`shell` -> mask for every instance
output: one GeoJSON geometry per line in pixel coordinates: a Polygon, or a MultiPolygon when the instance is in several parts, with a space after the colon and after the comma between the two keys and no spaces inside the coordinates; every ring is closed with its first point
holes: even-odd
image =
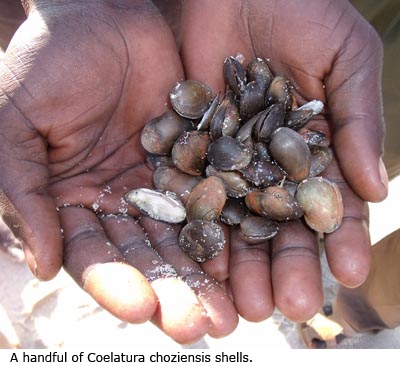
{"type": "Polygon", "coordinates": [[[277,234],[279,230],[279,226],[274,222],[264,217],[250,216],[241,221],[240,226],[240,234],[241,238],[249,244],[258,244],[263,243],[268,240],[272,238],[277,234]]]}
{"type": "Polygon", "coordinates": [[[273,133],[270,145],[269,146],[271,155],[285,171],[290,179],[294,181],[299,182],[308,177],[310,171],[311,159],[311,153],[307,144],[297,132],[286,127],[280,127],[273,133]]]}
{"type": "Polygon", "coordinates": [[[239,200],[230,198],[229,197],[224,206],[220,217],[222,222],[226,224],[231,226],[240,224],[245,218],[250,216],[250,212],[245,204],[244,200],[239,200]]]}
{"type": "Polygon", "coordinates": [[[267,91],[266,96],[266,100],[265,104],[267,105],[278,104],[282,104],[285,110],[287,111],[291,109],[292,101],[293,98],[292,93],[293,86],[290,81],[286,78],[282,76],[275,76],[271,82],[267,91]]]}
{"type": "Polygon", "coordinates": [[[282,104],[274,104],[269,107],[263,111],[258,114],[255,118],[257,118],[257,121],[254,127],[254,135],[257,141],[268,142],[272,133],[279,127],[283,126],[285,113],[282,104]]]}
{"type": "Polygon", "coordinates": [[[187,132],[180,136],[173,146],[172,153],[172,159],[176,167],[185,173],[195,176],[199,176],[203,174],[205,167],[205,163],[207,150],[211,141],[209,134],[205,131],[198,131],[196,130],[187,132]]]}
{"type": "Polygon", "coordinates": [[[186,203],[188,197],[193,188],[201,181],[201,178],[197,176],[192,176],[182,172],[178,168],[167,166],[161,166],[154,171],[153,176],[153,182],[155,186],[158,190],[169,191],[175,192],[179,198],[183,203],[186,203]]]}
{"type": "Polygon", "coordinates": [[[194,126],[192,122],[180,116],[171,109],[160,116],[153,119],[146,124],[143,129],[141,135],[141,142],[143,147],[150,153],[161,155],[170,155],[173,144],[176,140],[183,132],[193,130],[194,126]]]}
{"type": "Polygon", "coordinates": [[[178,223],[183,222],[186,218],[186,212],[185,208],[181,202],[177,197],[175,193],[167,191],[166,193],[144,188],[140,188],[128,192],[125,196],[125,200],[136,208],[141,212],[156,220],[158,220],[170,223],[178,223]]]}
{"type": "Polygon", "coordinates": [[[215,257],[221,253],[225,244],[224,234],[222,228],[217,224],[206,221],[196,220],[191,222],[184,226],[180,233],[178,240],[178,244],[185,253],[193,260],[199,262],[205,262],[215,257]]]}
{"type": "Polygon", "coordinates": [[[190,193],[186,203],[187,219],[188,221],[197,220],[214,221],[219,217],[226,202],[226,196],[224,184],[218,177],[208,177],[196,185],[190,193]]]}
{"type": "Polygon", "coordinates": [[[215,176],[221,179],[225,186],[227,197],[237,198],[243,197],[252,190],[251,184],[245,178],[239,171],[223,171],[215,169],[211,164],[206,169],[206,176],[215,176]]]}
{"type": "Polygon", "coordinates": [[[254,81],[264,90],[264,94],[268,88],[273,78],[273,75],[265,60],[265,59],[257,57],[248,64],[246,69],[247,73],[247,77],[249,82],[254,81]]]}
{"type": "Polygon", "coordinates": [[[240,91],[246,83],[246,71],[242,64],[241,64],[237,58],[230,56],[225,59],[223,66],[223,73],[225,81],[234,92],[235,94],[240,95],[240,91]]]}
{"type": "Polygon", "coordinates": [[[264,216],[277,221],[286,221],[300,218],[304,214],[299,204],[296,200],[285,188],[278,186],[272,186],[260,191],[255,191],[248,194],[245,200],[247,206],[252,211],[262,216],[264,216]]]}
{"type": "Polygon", "coordinates": [[[247,166],[250,162],[252,158],[252,150],[247,146],[243,144],[236,139],[229,136],[223,136],[210,144],[207,154],[208,161],[218,170],[237,170],[242,169],[247,166]]]}
{"type": "Polygon", "coordinates": [[[276,184],[281,181],[283,177],[283,173],[277,165],[272,162],[268,161],[261,161],[253,159],[249,165],[240,171],[245,177],[257,187],[266,187],[271,185],[276,184]]]}
{"type": "Polygon", "coordinates": [[[309,177],[317,176],[323,172],[330,164],[333,159],[333,151],[330,147],[318,146],[314,146],[310,148],[311,154],[311,161],[309,177]]]}
{"type": "Polygon", "coordinates": [[[343,205],[341,193],[337,185],[327,179],[320,177],[314,177],[305,180],[299,184],[296,195],[296,198],[304,212],[304,217],[308,225],[317,232],[328,233],[335,231],[341,224],[343,217],[343,205]]]}
{"type": "Polygon", "coordinates": [[[218,107],[211,121],[210,128],[210,132],[211,136],[214,141],[223,136],[235,136],[240,126],[239,117],[239,113],[236,105],[232,103],[230,98],[225,98],[222,102],[218,107]]]}
{"type": "Polygon", "coordinates": [[[202,117],[207,110],[212,100],[212,92],[209,86],[199,81],[191,80],[185,80],[187,81],[178,82],[170,93],[170,97],[171,105],[178,114],[186,118],[195,119],[202,117]]]}
{"type": "Polygon", "coordinates": [[[247,120],[249,119],[265,108],[265,91],[256,81],[252,81],[247,84],[242,88],[240,96],[240,103],[239,105],[240,115],[243,120],[247,120]]]}

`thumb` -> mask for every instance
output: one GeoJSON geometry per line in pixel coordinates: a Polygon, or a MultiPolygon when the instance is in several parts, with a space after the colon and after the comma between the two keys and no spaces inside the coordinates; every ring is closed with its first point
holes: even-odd
{"type": "Polygon", "coordinates": [[[328,103],[334,127],[333,141],[342,172],[354,191],[367,201],[377,202],[382,200],[386,197],[388,188],[388,177],[381,158],[383,153],[384,126],[381,90],[382,44],[376,33],[368,23],[362,19],[353,26],[341,49],[333,66],[332,71],[326,81],[326,90],[328,103]]]}
{"type": "Polygon", "coordinates": [[[218,2],[211,0],[195,1],[197,0],[188,0],[183,2],[182,17],[182,25],[181,56],[187,79],[194,79],[207,83],[213,90],[215,94],[225,91],[225,83],[223,77],[223,63],[226,57],[231,55],[235,56],[239,53],[243,55],[247,61],[252,59],[254,55],[240,12],[239,0],[219,0],[218,2]]]}
{"type": "MultiPolygon", "coordinates": [[[[12,103],[7,103],[0,104],[0,145],[1,149],[0,160],[1,173],[0,178],[0,213],[4,221],[22,243],[27,263],[34,275],[40,279],[47,280],[55,276],[62,265],[62,242],[58,214],[53,200],[47,193],[48,176],[46,147],[42,138],[16,108],[12,107],[12,103]]],[[[0,98],[3,102],[5,98],[0,98]]]]}

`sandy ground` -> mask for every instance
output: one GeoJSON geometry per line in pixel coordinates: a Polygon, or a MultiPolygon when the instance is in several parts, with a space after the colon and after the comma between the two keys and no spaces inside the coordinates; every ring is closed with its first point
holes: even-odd
{"type": "MultiPolygon", "coordinates": [[[[102,309],[62,271],[55,279],[49,282],[39,282],[31,274],[23,261],[21,251],[14,245],[11,236],[5,239],[9,246],[0,251],[0,334],[0,344],[3,348],[18,347],[31,349],[38,348],[94,348],[105,347],[109,349],[120,348],[150,349],[156,344],[158,349],[179,349],[184,348],[162,334],[157,328],[150,324],[132,325],[120,321],[102,309]]],[[[189,348],[232,349],[251,349],[258,348],[283,349],[304,348],[298,337],[296,324],[284,319],[277,310],[270,319],[256,324],[241,320],[237,329],[233,334],[223,339],[214,339],[206,337],[189,348]]],[[[400,223],[394,219],[399,216],[400,178],[391,182],[389,198],[384,203],[370,205],[371,213],[371,234],[374,243],[390,232],[398,228],[400,223]]],[[[400,348],[400,329],[384,331],[374,336],[361,335],[351,339],[347,339],[340,344],[340,348],[400,348]]],[[[321,259],[323,271],[325,302],[329,302],[334,298],[337,286],[330,274],[324,255],[321,259]]],[[[0,225],[3,231],[3,237],[8,235],[0,225]]]]}

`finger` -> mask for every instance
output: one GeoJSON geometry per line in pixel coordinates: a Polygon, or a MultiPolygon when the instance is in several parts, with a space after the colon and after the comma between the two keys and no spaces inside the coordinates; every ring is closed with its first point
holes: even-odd
{"type": "Polygon", "coordinates": [[[211,277],[221,283],[228,279],[229,275],[229,266],[230,248],[229,250],[230,244],[229,242],[230,238],[230,232],[228,227],[224,224],[220,224],[224,232],[225,241],[225,245],[222,251],[219,255],[212,259],[208,261],[201,264],[201,268],[211,277]]]}
{"type": "Polygon", "coordinates": [[[356,287],[364,282],[369,272],[370,264],[371,248],[368,225],[368,204],[357,195],[353,191],[341,177],[337,164],[334,161],[328,168],[324,174],[330,179],[336,181],[341,191],[344,209],[343,212],[343,221],[340,227],[332,233],[325,235],[325,245],[328,262],[332,273],[339,282],[347,287],[356,287]]]}
{"type": "Polygon", "coordinates": [[[157,297],[144,276],[136,269],[126,264],[120,251],[114,246],[106,235],[96,216],[90,211],[83,208],[69,207],[60,211],[61,222],[64,232],[64,265],[66,270],[77,283],[86,291],[103,307],[121,320],[134,323],[144,322],[152,318],[157,308],[157,297]]]}
{"type": "Polygon", "coordinates": [[[345,177],[355,192],[367,201],[381,201],[386,197],[388,181],[387,174],[381,159],[383,150],[384,124],[383,119],[381,89],[382,46],[377,34],[365,19],[359,18],[351,26],[347,25],[348,33],[340,49],[332,69],[326,80],[326,92],[334,126],[333,142],[345,177]]]}
{"type": "Polygon", "coordinates": [[[283,315],[295,322],[304,322],[311,318],[321,308],[323,301],[321,271],[319,257],[319,250],[317,237],[315,233],[305,227],[301,221],[297,220],[291,222],[281,223],[279,233],[272,239],[272,282],[276,305],[283,315]]]}
{"type": "Polygon", "coordinates": [[[47,191],[48,179],[46,146],[43,140],[27,121],[23,120],[23,115],[9,107],[10,114],[1,119],[13,125],[9,127],[3,124],[0,139],[0,144],[2,151],[0,155],[0,164],[4,173],[0,175],[0,212],[4,221],[22,243],[24,250],[27,264],[34,275],[42,280],[48,280],[54,277],[62,266],[62,244],[59,220],[54,201],[47,191]]]}
{"type": "Polygon", "coordinates": [[[214,280],[203,272],[200,266],[183,253],[177,244],[178,240],[179,227],[169,225],[146,218],[142,218],[141,222],[147,232],[148,232],[150,241],[161,257],[173,266],[182,279],[194,292],[203,308],[202,321],[205,327],[203,331],[213,337],[223,337],[230,333],[236,328],[238,320],[237,313],[230,299],[226,294],[223,288],[214,280]]]}
{"type": "Polygon", "coordinates": [[[223,92],[225,91],[222,67],[224,61],[227,56],[232,55],[243,54],[246,60],[250,60],[254,55],[250,46],[251,42],[247,35],[247,30],[244,30],[245,26],[241,21],[243,18],[240,13],[241,7],[240,5],[241,1],[223,0],[216,2],[212,0],[199,1],[193,0],[183,2],[182,19],[182,31],[181,54],[187,79],[199,80],[205,82],[212,87],[214,93],[223,92]],[[207,17],[197,15],[207,13],[207,17]],[[223,23],[220,19],[224,19],[223,23]]]}
{"type": "Polygon", "coordinates": [[[231,254],[229,267],[230,269],[230,285],[235,305],[240,315],[247,320],[257,322],[265,319],[272,315],[274,308],[274,302],[271,284],[270,269],[269,243],[254,245],[249,245],[240,238],[239,233],[237,229],[231,229],[231,254]]]}
{"type": "Polygon", "coordinates": [[[150,247],[150,243],[142,226],[131,218],[127,217],[122,217],[110,216],[101,219],[106,231],[115,244],[122,252],[127,262],[131,264],[141,271],[151,283],[154,290],[158,298],[159,305],[152,319],[155,324],[166,334],[179,343],[183,344],[192,343],[198,340],[205,334],[207,322],[204,321],[203,316],[204,309],[198,301],[195,294],[189,289],[185,283],[178,278],[178,274],[172,265],[163,260],[160,256],[154,249],[150,247]]]}

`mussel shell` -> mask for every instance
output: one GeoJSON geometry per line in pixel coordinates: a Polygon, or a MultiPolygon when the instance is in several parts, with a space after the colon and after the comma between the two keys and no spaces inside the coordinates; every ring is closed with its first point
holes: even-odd
{"type": "Polygon", "coordinates": [[[255,80],[246,84],[242,89],[240,96],[240,102],[239,106],[240,114],[242,120],[247,120],[254,116],[265,108],[265,91],[255,80]]]}
{"type": "Polygon", "coordinates": [[[257,141],[268,142],[272,133],[279,127],[283,126],[285,112],[283,108],[282,104],[274,104],[258,114],[257,122],[254,127],[254,135],[257,141]]]}
{"type": "Polygon", "coordinates": [[[224,78],[226,82],[236,95],[240,95],[241,90],[246,83],[246,70],[240,62],[234,57],[230,56],[225,59],[223,66],[223,72],[224,78]]]}
{"type": "Polygon", "coordinates": [[[169,191],[175,192],[179,198],[183,203],[186,203],[188,197],[193,188],[202,180],[199,176],[192,176],[182,172],[177,168],[169,166],[161,166],[154,171],[153,176],[153,181],[155,186],[158,190],[169,191]]]}
{"type": "Polygon", "coordinates": [[[225,186],[227,197],[237,198],[244,197],[247,193],[251,191],[252,188],[250,182],[238,171],[223,171],[215,169],[211,164],[206,169],[206,176],[215,176],[221,179],[225,186]]]}
{"type": "Polygon", "coordinates": [[[170,223],[178,223],[183,222],[186,218],[186,212],[185,208],[174,192],[160,192],[153,190],[144,188],[140,188],[128,192],[125,196],[125,200],[144,214],[154,219],[170,223]]]}
{"type": "Polygon", "coordinates": [[[155,171],[158,167],[165,166],[169,166],[173,167],[174,165],[171,156],[164,155],[160,155],[149,153],[147,153],[145,162],[147,167],[152,170],[155,171]]]}
{"type": "Polygon", "coordinates": [[[247,146],[243,144],[236,139],[229,136],[224,136],[211,143],[209,146],[207,154],[208,161],[218,170],[237,170],[242,169],[247,166],[250,162],[252,158],[252,150],[247,146]]]}
{"type": "Polygon", "coordinates": [[[229,98],[225,98],[218,107],[211,121],[210,126],[210,131],[211,137],[214,141],[223,136],[235,136],[240,126],[239,113],[236,105],[232,103],[229,98]]]}
{"type": "Polygon", "coordinates": [[[271,161],[271,157],[269,151],[268,145],[266,143],[262,142],[257,142],[254,144],[253,151],[253,158],[260,161],[271,161]]]}
{"type": "Polygon", "coordinates": [[[309,177],[313,177],[318,175],[322,173],[330,164],[333,159],[333,150],[328,146],[310,146],[311,156],[311,161],[309,177]]]}
{"type": "Polygon", "coordinates": [[[183,132],[193,130],[194,126],[191,121],[180,116],[172,110],[170,110],[148,122],[144,127],[141,134],[141,142],[143,147],[150,153],[161,155],[167,155],[171,153],[172,146],[176,140],[183,132]]]}
{"type": "Polygon", "coordinates": [[[249,165],[240,171],[245,177],[257,187],[266,187],[277,183],[282,180],[283,174],[281,170],[275,163],[268,161],[262,161],[253,159],[249,165]]]}
{"type": "Polygon", "coordinates": [[[320,177],[312,177],[301,182],[298,187],[296,195],[296,198],[303,210],[306,223],[315,231],[325,233],[329,233],[338,229],[341,224],[343,217],[343,205],[341,193],[337,185],[327,179],[320,177]]]}
{"type": "Polygon", "coordinates": [[[187,219],[188,221],[197,220],[213,221],[217,220],[221,213],[227,199],[223,182],[218,178],[213,176],[204,179],[195,186],[189,195],[186,203],[187,219]]]}
{"type": "Polygon", "coordinates": [[[265,59],[257,57],[248,64],[246,69],[247,73],[247,78],[249,82],[254,81],[264,90],[264,94],[268,88],[273,78],[273,75],[265,60],[265,59]]]}
{"type": "Polygon", "coordinates": [[[236,139],[241,142],[244,143],[247,141],[251,140],[252,138],[254,127],[256,125],[257,121],[257,116],[259,115],[254,116],[254,117],[247,121],[241,126],[236,135],[236,139]]]}
{"type": "Polygon", "coordinates": [[[269,219],[264,217],[254,216],[250,216],[241,221],[240,226],[240,234],[241,238],[249,244],[258,244],[263,243],[268,240],[274,237],[278,233],[279,229],[278,224],[269,219]]]}
{"type": "Polygon", "coordinates": [[[207,110],[212,100],[212,92],[209,86],[199,81],[191,80],[185,80],[177,83],[170,93],[170,97],[171,105],[178,114],[186,118],[195,119],[202,117],[207,110]]]}
{"type": "Polygon", "coordinates": [[[285,111],[287,111],[291,109],[293,97],[292,94],[293,86],[290,81],[286,78],[282,76],[275,76],[271,82],[268,89],[266,93],[266,98],[265,105],[279,104],[283,104],[285,111]]]}
{"type": "Polygon", "coordinates": [[[210,125],[215,113],[216,113],[219,103],[219,96],[216,96],[212,101],[209,107],[202,117],[200,121],[197,126],[197,130],[207,131],[209,129],[210,125]]]}
{"type": "Polygon", "coordinates": [[[294,197],[284,188],[279,186],[272,186],[260,191],[255,191],[248,194],[245,200],[247,207],[252,211],[262,216],[264,216],[277,221],[286,221],[300,218],[303,214],[301,207],[294,197]]]}
{"type": "Polygon", "coordinates": [[[248,209],[243,200],[228,198],[223,208],[220,219],[224,223],[231,226],[237,225],[247,217],[251,215],[248,209]]]}
{"type": "Polygon", "coordinates": [[[285,116],[285,121],[284,125],[287,127],[297,130],[303,127],[314,115],[314,114],[313,110],[309,109],[295,109],[297,110],[292,110],[287,112],[285,116]]]}
{"type": "Polygon", "coordinates": [[[172,159],[176,167],[185,173],[195,176],[200,176],[204,172],[207,150],[211,142],[208,132],[195,130],[187,132],[180,136],[173,146],[172,153],[172,159]]]}
{"type": "Polygon", "coordinates": [[[205,262],[215,257],[221,253],[225,244],[225,240],[223,230],[218,224],[208,221],[194,220],[196,221],[191,221],[184,226],[181,231],[178,240],[178,244],[183,251],[192,259],[197,262],[205,262]]]}
{"type": "Polygon", "coordinates": [[[326,134],[320,131],[319,131],[305,127],[304,127],[297,131],[300,135],[310,147],[313,146],[328,146],[329,144],[329,140],[326,136],[326,134]]]}
{"type": "Polygon", "coordinates": [[[286,127],[281,127],[273,132],[269,147],[271,155],[288,175],[289,179],[299,182],[308,177],[310,171],[311,159],[311,153],[307,144],[301,136],[296,132],[286,127]]]}

